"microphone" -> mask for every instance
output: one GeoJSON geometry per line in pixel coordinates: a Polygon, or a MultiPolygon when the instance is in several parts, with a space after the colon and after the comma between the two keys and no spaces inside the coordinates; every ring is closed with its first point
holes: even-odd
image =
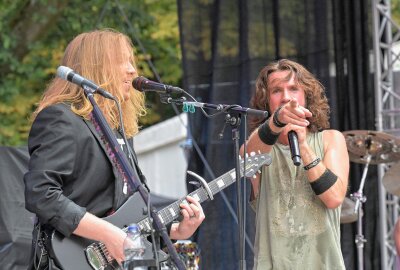
{"type": "Polygon", "coordinates": [[[299,147],[297,133],[294,131],[292,130],[288,132],[288,137],[291,154],[292,159],[295,166],[299,166],[301,164],[301,160],[299,147]]]}
{"type": "Polygon", "coordinates": [[[179,94],[184,92],[184,90],[178,87],[173,86],[160,83],[152,81],[142,76],[138,76],[140,77],[135,78],[132,82],[133,87],[139,91],[144,92],[148,92],[146,91],[152,92],[156,92],[160,94],[168,94],[175,93],[179,94]]]}
{"type": "Polygon", "coordinates": [[[94,92],[99,94],[106,98],[115,100],[114,96],[105,90],[101,88],[93,82],[89,80],[74,72],[71,68],[64,66],[59,66],[57,69],[57,76],[63,79],[78,85],[85,89],[86,88],[88,88],[94,92]]]}

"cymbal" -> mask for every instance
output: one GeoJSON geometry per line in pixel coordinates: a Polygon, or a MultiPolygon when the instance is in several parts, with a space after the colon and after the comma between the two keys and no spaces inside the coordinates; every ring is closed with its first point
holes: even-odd
{"type": "Polygon", "coordinates": [[[350,159],[352,162],[366,164],[368,155],[372,156],[371,157],[370,164],[376,164],[387,163],[395,161],[400,160],[400,139],[396,137],[382,132],[365,130],[355,130],[351,131],[347,131],[343,132],[345,137],[350,159]]]}
{"type": "Polygon", "coordinates": [[[382,181],[383,185],[387,191],[388,192],[396,196],[400,196],[400,162],[398,162],[391,165],[391,166],[386,172],[383,177],[382,181]]]}
{"type": "MultiPolygon", "coordinates": [[[[344,224],[349,223],[355,222],[357,220],[358,216],[358,214],[356,213],[354,213],[356,203],[354,201],[347,197],[346,196],[342,204],[340,219],[340,223],[344,224]]],[[[363,215],[363,212],[360,213],[363,215]]]]}

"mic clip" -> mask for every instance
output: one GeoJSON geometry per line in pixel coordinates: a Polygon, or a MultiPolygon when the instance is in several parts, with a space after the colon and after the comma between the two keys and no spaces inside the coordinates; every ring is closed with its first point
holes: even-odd
{"type": "Polygon", "coordinates": [[[170,94],[166,94],[162,93],[163,94],[159,94],[160,98],[160,101],[165,104],[170,104],[174,103],[178,105],[179,105],[183,104],[186,100],[186,98],[185,97],[181,97],[176,99],[173,99],[170,94]]]}
{"type": "Polygon", "coordinates": [[[161,103],[165,104],[169,104],[171,99],[172,99],[170,94],[163,93],[159,93],[160,101],[161,103]]]}

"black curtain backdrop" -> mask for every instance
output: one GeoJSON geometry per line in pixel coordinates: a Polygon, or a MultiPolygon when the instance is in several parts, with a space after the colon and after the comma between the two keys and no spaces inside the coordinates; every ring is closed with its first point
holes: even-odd
{"type": "MultiPolygon", "coordinates": [[[[358,0],[333,0],[329,1],[311,0],[250,0],[178,1],[179,17],[184,74],[184,87],[199,101],[216,104],[237,104],[248,106],[258,72],[268,63],[277,59],[286,58],[299,62],[308,68],[325,85],[332,112],[331,117],[331,127],[340,131],[355,130],[374,130],[374,100],[373,79],[369,60],[372,53],[371,10],[370,1],[358,0]]],[[[222,196],[217,195],[214,201],[203,204],[207,218],[194,238],[201,248],[201,269],[239,269],[238,226],[222,196]]],[[[198,111],[190,116],[190,131],[207,161],[207,165],[194,150],[191,158],[190,169],[203,175],[209,182],[213,175],[220,175],[234,167],[233,143],[230,126],[225,127],[223,140],[218,135],[224,127],[224,114],[209,120],[198,111]]],[[[367,200],[364,209],[363,226],[367,242],[364,249],[365,269],[380,269],[378,222],[378,203],[376,166],[370,166],[364,190],[367,200]]],[[[341,237],[342,249],[347,269],[357,269],[357,255],[354,240],[356,229],[356,223],[341,225],[341,237]]],[[[357,190],[361,179],[362,165],[351,163],[349,194],[357,190]]],[[[247,233],[250,239],[254,239],[254,212],[247,206],[246,217],[247,233]]],[[[236,210],[236,186],[223,190],[229,204],[236,210]]],[[[246,245],[247,268],[251,269],[253,265],[253,254],[250,246],[246,245]]],[[[247,182],[247,197],[251,187],[247,182]]],[[[241,143],[245,139],[242,132],[241,143]]]]}
{"type": "Polygon", "coordinates": [[[25,201],[23,176],[27,169],[27,165],[29,157],[27,147],[19,147],[19,148],[0,146],[0,269],[17,270],[27,269],[30,256],[33,224],[33,219],[34,215],[25,209],[25,201]]]}

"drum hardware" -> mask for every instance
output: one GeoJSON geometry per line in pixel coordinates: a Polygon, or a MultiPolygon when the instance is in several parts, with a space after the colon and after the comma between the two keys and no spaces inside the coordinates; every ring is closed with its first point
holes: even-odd
{"type": "Polygon", "coordinates": [[[366,202],[367,198],[362,194],[369,165],[373,163],[373,165],[392,162],[400,159],[400,140],[393,136],[382,132],[365,130],[355,130],[353,131],[349,131],[343,132],[345,137],[350,159],[351,161],[356,163],[365,164],[359,188],[356,192],[350,195],[351,199],[355,202],[353,213],[357,214],[357,234],[355,238],[356,248],[357,246],[358,264],[358,269],[364,269],[364,262],[363,253],[364,243],[367,241],[363,235],[362,220],[362,205],[366,202]]]}
{"type": "Polygon", "coordinates": [[[354,213],[357,213],[357,233],[355,238],[356,248],[357,246],[358,269],[363,270],[364,268],[364,264],[363,253],[364,243],[367,242],[363,234],[362,223],[362,204],[365,203],[367,198],[363,194],[363,190],[368,169],[371,159],[371,155],[366,156],[366,163],[363,172],[362,177],[358,191],[349,196],[355,201],[354,213]]]}
{"type": "MultiPolygon", "coordinates": [[[[187,270],[199,270],[200,268],[200,249],[197,243],[190,240],[178,240],[174,245],[175,248],[180,258],[184,263],[186,267],[187,270]]],[[[162,265],[161,270],[177,270],[176,266],[170,263],[171,262],[167,262],[162,265]]],[[[169,251],[165,250],[163,250],[167,252],[169,251]]]]}
{"type": "Polygon", "coordinates": [[[343,224],[353,223],[353,222],[357,221],[358,215],[357,217],[357,213],[354,213],[355,205],[355,203],[351,198],[345,197],[341,207],[340,223],[343,224]]]}

